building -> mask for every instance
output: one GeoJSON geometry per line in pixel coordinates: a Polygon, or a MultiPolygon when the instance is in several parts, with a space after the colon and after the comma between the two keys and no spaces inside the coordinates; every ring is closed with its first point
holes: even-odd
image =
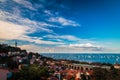
{"type": "Polygon", "coordinates": [[[116,69],[120,69],[120,64],[114,64],[114,68],[116,69]]]}

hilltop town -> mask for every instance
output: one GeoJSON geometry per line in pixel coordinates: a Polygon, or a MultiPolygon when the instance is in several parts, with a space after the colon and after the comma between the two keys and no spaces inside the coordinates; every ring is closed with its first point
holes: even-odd
{"type": "MultiPolygon", "coordinates": [[[[2,70],[8,71],[6,73],[6,79],[2,79],[3,76],[0,75],[0,80],[36,80],[119,80],[120,78],[120,65],[118,64],[110,64],[96,63],[92,63],[82,62],[70,60],[63,60],[65,59],[58,60],[48,57],[43,56],[40,54],[32,52],[28,52],[25,50],[20,49],[16,44],[13,48],[13,46],[10,46],[6,44],[0,44],[0,72],[1,74],[2,70]]],[[[4,71],[3,72],[4,74],[4,71]]]]}

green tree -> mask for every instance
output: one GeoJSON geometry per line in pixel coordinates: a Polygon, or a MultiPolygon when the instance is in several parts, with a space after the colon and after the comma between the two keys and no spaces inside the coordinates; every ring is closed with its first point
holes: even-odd
{"type": "Polygon", "coordinates": [[[17,76],[17,80],[20,78],[22,79],[29,80],[27,79],[32,80],[42,80],[42,76],[43,77],[47,78],[49,76],[48,71],[48,69],[47,68],[42,66],[42,67],[37,66],[39,65],[34,64],[33,65],[27,66],[22,67],[22,71],[21,69],[18,73],[14,74],[17,76]]]}
{"type": "Polygon", "coordinates": [[[112,66],[111,67],[111,68],[108,73],[107,78],[107,80],[120,80],[120,70],[116,69],[112,66]]]}
{"type": "Polygon", "coordinates": [[[107,70],[106,69],[98,68],[94,68],[93,71],[92,80],[107,80],[107,70]]]}

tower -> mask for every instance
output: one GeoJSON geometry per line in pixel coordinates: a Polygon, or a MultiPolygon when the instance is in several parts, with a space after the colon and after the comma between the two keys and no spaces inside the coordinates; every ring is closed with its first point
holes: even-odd
{"type": "Polygon", "coordinates": [[[15,47],[17,47],[17,41],[15,41],[15,47]]]}

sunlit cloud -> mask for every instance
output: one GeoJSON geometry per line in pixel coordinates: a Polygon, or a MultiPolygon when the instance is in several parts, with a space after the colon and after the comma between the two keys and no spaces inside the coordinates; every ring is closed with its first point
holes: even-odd
{"type": "Polygon", "coordinates": [[[13,39],[20,39],[18,38],[24,35],[29,33],[30,32],[26,32],[30,30],[30,28],[26,26],[22,26],[11,23],[10,22],[0,21],[0,26],[1,24],[0,29],[0,39],[10,40],[13,39]]]}
{"type": "Polygon", "coordinates": [[[39,44],[49,44],[47,45],[52,44],[52,45],[59,44],[64,44],[60,42],[54,42],[50,41],[40,40],[43,39],[39,37],[37,38],[36,36],[36,38],[28,36],[27,34],[29,34],[33,32],[32,30],[33,29],[27,26],[23,26],[11,23],[10,22],[0,21],[0,26],[1,24],[0,31],[0,39],[7,40],[15,40],[13,39],[25,41],[32,42],[39,44]]]}
{"type": "Polygon", "coordinates": [[[22,18],[21,16],[17,16],[10,13],[4,11],[0,11],[0,20],[8,21],[13,23],[25,26],[28,26],[33,29],[30,29],[33,31],[34,29],[34,32],[38,30],[39,31],[45,31],[50,33],[51,32],[53,31],[49,29],[46,27],[53,26],[44,22],[39,22],[31,20],[27,18],[22,18]]]}
{"type": "Polygon", "coordinates": [[[104,52],[105,50],[105,48],[103,47],[83,47],[85,46],[77,47],[72,47],[74,46],[70,47],[70,45],[66,45],[62,46],[64,45],[59,46],[55,46],[49,47],[50,46],[43,47],[45,46],[39,46],[31,44],[27,44],[29,45],[21,45],[20,47],[23,49],[27,49],[29,51],[39,52],[44,53],[74,53],[87,52],[104,52]]]}

